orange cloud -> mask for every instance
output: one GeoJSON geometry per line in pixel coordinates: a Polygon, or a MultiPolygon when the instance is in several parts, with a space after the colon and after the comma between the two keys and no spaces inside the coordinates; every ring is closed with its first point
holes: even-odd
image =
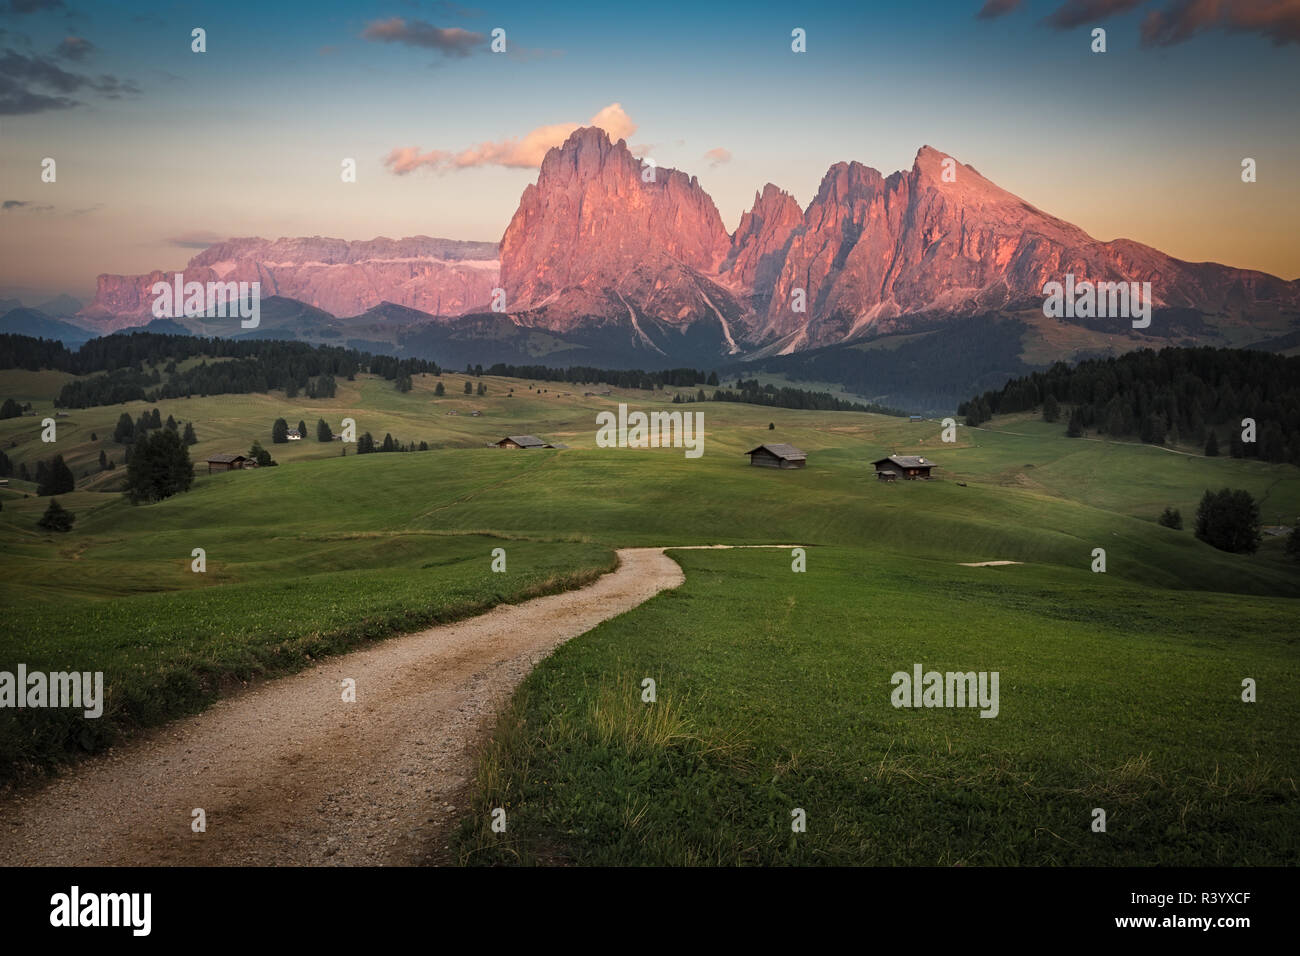
{"type": "Polygon", "coordinates": [[[704,156],[711,166],[716,167],[730,162],[732,158],[730,151],[722,147],[718,147],[707,151],[704,156]]]}
{"type": "MultiPolygon", "coordinates": [[[[548,151],[563,144],[569,135],[583,124],[565,123],[537,127],[522,136],[495,142],[484,142],[455,153],[436,149],[421,156],[418,147],[402,147],[393,149],[383,162],[394,174],[403,175],[423,166],[442,170],[494,165],[510,168],[537,168],[548,151]]],[[[624,139],[633,134],[637,128],[618,102],[605,106],[585,124],[603,129],[613,140],[624,139]]]]}

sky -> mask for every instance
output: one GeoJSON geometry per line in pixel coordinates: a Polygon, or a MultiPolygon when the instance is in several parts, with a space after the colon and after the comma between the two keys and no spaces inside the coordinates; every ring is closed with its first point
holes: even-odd
{"type": "Polygon", "coordinates": [[[66,292],[88,302],[98,274],[177,270],[212,241],[241,236],[434,237],[499,241],[545,148],[596,118],[644,156],[698,176],[731,231],[767,181],[807,205],[829,165],[853,159],[888,173],[909,167],[922,144],[950,154],[1009,191],[1103,240],[1129,237],[1188,261],[1213,261],[1300,279],[1300,0],[936,0],[926,3],[527,3],[335,0],[120,3],[109,0],[0,0],[0,296],[35,300],[66,292]],[[1242,183],[1241,163],[1256,161],[1257,182],[1242,183]],[[1092,52],[1094,28],[1106,30],[1106,52],[1092,52]],[[806,53],[790,49],[795,28],[806,31],[806,53]],[[205,30],[206,52],[192,51],[194,28],[205,30]],[[505,53],[489,49],[496,29],[505,30],[505,53]],[[356,162],[356,182],[342,182],[342,163],[356,162]],[[46,158],[55,160],[55,182],[41,181],[46,158]]]}

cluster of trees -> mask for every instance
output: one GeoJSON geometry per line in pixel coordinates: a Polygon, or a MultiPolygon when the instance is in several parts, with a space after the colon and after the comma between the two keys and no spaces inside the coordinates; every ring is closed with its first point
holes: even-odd
{"type": "MultiPolygon", "coordinates": [[[[756,380],[747,381],[738,379],[735,384],[735,390],[720,388],[714,391],[711,401],[733,402],[807,410],[838,410],[871,412],[888,415],[901,416],[904,412],[873,403],[863,404],[838,398],[826,392],[817,392],[786,386],[762,385],[756,380]]],[[[707,400],[702,389],[696,396],[697,401],[707,400]]]]}
{"type": "Polygon", "coordinates": [[[430,360],[373,355],[353,349],[271,339],[230,339],[137,332],[95,338],[76,351],[69,351],[62,343],[18,335],[0,335],[0,368],[54,369],[82,376],[65,384],[54,404],[59,407],[77,408],[139,400],[154,401],[188,396],[262,392],[283,388],[289,397],[333,398],[338,377],[353,380],[358,372],[366,370],[406,386],[412,374],[441,373],[439,366],[430,360]],[[201,360],[184,368],[179,365],[191,359],[201,360]]]}
{"type": "Polygon", "coordinates": [[[335,376],[329,372],[311,373],[315,363],[291,363],[286,370],[277,369],[258,359],[233,359],[209,364],[206,360],[185,369],[177,369],[165,382],[156,367],[149,371],[139,368],[117,369],[87,378],[68,381],[55,401],[57,407],[79,408],[140,400],[153,401],[211,395],[263,392],[282,387],[288,398],[296,398],[301,393],[312,399],[334,397],[336,390],[335,376]]]}
{"type": "Polygon", "coordinates": [[[368,371],[391,381],[404,377],[409,378],[415,374],[426,374],[440,375],[442,370],[435,361],[417,358],[399,358],[383,355],[373,355],[363,352],[359,353],[355,351],[351,353],[356,355],[368,371]]]}
{"type": "Polygon", "coordinates": [[[1218,549],[1234,553],[1256,553],[1261,538],[1259,505],[1248,491],[1224,488],[1217,492],[1206,491],[1198,507],[1194,529],[1195,536],[1218,549]]]}
{"type": "MultiPolygon", "coordinates": [[[[720,383],[716,372],[706,373],[692,368],[678,368],[647,372],[639,369],[615,370],[586,366],[572,366],[560,369],[537,365],[511,365],[497,362],[486,371],[488,375],[573,384],[603,384],[621,388],[635,388],[650,391],[664,386],[689,387],[704,384],[715,386],[720,383]]],[[[481,365],[466,369],[466,374],[480,376],[484,373],[481,365]]]]}
{"type": "Polygon", "coordinates": [[[1058,362],[1046,371],[1012,379],[997,391],[987,391],[957,406],[969,425],[977,425],[997,414],[1027,411],[1042,406],[1045,420],[1059,418],[1061,404],[1072,406],[1067,434],[1078,435],[1089,428],[1114,437],[1133,436],[1152,444],[1193,443],[1204,446],[1207,455],[1220,454],[1220,430],[1225,429],[1229,452],[1235,457],[1258,457],[1267,461],[1300,464],[1300,359],[1251,350],[1199,348],[1170,348],[1157,351],[1145,349],[1106,359],[1086,360],[1073,367],[1058,362]],[[1242,441],[1242,420],[1250,417],[1257,423],[1256,441],[1242,441]]]}
{"type": "Polygon", "coordinates": [[[113,439],[117,444],[131,445],[145,438],[150,431],[163,429],[180,434],[184,445],[191,446],[198,442],[192,422],[186,422],[182,434],[179,424],[171,414],[164,423],[159,410],[156,406],[151,412],[144,412],[134,421],[127,412],[121,413],[114,429],[113,439]]]}
{"type": "Polygon", "coordinates": [[[62,532],[69,532],[75,519],[75,514],[64,509],[56,500],[52,498],[42,518],[38,520],[37,526],[43,530],[62,532]]]}
{"type": "Polygon", "coordinates": [[[390,433],[386,433],[382,443],[377,443],[371,433],[367,432],[357,440],[357,454],[392,452],[404,452],[427,451],[429,447],[427,441],[420,441],[418,444],[412,441],[404,445],[400,442],[394,440],[390,433]]]}
{"type": "Polygon", "coordinates": [[[254,441],[248,453],[247,457],[255,461],[259,467],[273,467],[277,465],[268,451],[265,450],[258,441],[254,441]]]}
{"type": "Polygon", "coordinates": [[[49,496],[69,493],[75,490],[75,477],[61,455],[57,455],[48,462],[42,460],[36,463],[34,479],[37,485],[37,496],[49,496]]]}
{"type": "MultiPolygon", "coordinates": [[[[279,418],[273,423],[272,430],[272,442],[276,444],[288,443],[289,439],[289,426],[287,422],[284,418],[279,418]]],[[[296,429],[298,435],[300,439],[305,439],[307,434],[306,424],[304,420],[300,420],[296,429]]],[[[318,427],[318,439],[319,437],[319,425],[318,427]]],[[[324,424],[323,419],[320,424],[324,424]]]]}
{"type": "MultiPolygon", "coordinates": [[[[1197,508],[1194,527],[1195,537],[1220,550],[1233,553],[1254,554],[1262,541],[1260,505],[1247,490],[1224,488],[1218,491],[1206,490],[1197,508]]],[[[1183,530],[1183,521],[1179,509],[1167,506],[1156,521],[1162,526],[1177,530],[1183,530]]],[[[1285,553],[1300,561],[1300,524],[1289,533],[1285,547],[1285,553]]]]}
{"type": "MultiPolygon", "coordinates": [[[[0,408],[0,419],[7,419],[21,416],[24,411],[24,406],[10,398],[6,398],[0,408]]],[[[26,407],[31,407],[29,402],[26,407]]]]}
{"type": "Polygon", "coordinates": [[[20,480],[37,483],[37,496],[64,494],[75,490],[75,476],[60,454],[48,461],[40,460],[35,463],[34,473],[29,470],[25,461],[16,467],[12,461],[4,452],[0,451],[0,477],[16,477],[20,480]]]}
{"type": "Polygon", "coordinates": [[[194,471],[186,445],[179,434],[173,429],[162,428],[137,439],[127,465],[126,495],[133,504],[157,501],[188,490],[193,483],[194,471]]]}

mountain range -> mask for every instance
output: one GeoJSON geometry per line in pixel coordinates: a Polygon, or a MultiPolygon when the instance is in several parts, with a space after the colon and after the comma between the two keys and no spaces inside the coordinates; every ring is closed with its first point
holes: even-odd
{"type": "MultiPolygon", "coordinates": [[[[1129,239],[1102,241],[1003,190],[973,168],[925,145],[909,169],[886,176],[855,161],[831,165],[807,208],[775,185],[766,183],[731,234],[698,179],[679,170],[652,167],[597,127],[585,127],[548,152],[498,244],[420,237],[349,242],[330,238],[232,239],[202,251],[183,269],[187,281],[260,281],[264,299],[279,297],[259,334],[338,342],[406,354],[426,351],[445,364],[453,352],[489,352],[501,360],[654,366],[689,363],[806,372],[809,358],[837,349],[833,367],[882,344],[950,334],[976,317],[1018,322],[1019,335],[998,375],[1078,356],[1126,350],[1144,344],[1263,345],[1288,341],[1300,327],[1300,282],[1216,264],[1184,262],[1129,239]],[[1149,282],[1156,312],[1150,328],[1135,332],[1127,319],[1044,318],[1043,285],[1069,274],[1077,281],[1149,282]],[[504,290],[504,311],[492,309],[494,290],[504,290]]],[[[151,286],[172,276],[157,270],[142,276],[100,275],[94,300],[71,320],[95,334],[145,325],[153,320],[151,286]]],[[[181,324],[201,334],[241,334],[219,319],[180,319],[181,324]]]]}

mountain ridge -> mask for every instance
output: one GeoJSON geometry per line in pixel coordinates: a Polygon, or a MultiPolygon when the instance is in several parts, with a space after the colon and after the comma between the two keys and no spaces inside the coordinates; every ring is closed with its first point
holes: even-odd
{"type": "MultiPolygon", "coordinates": [[[[602,129],[585,126],[548,151],[497,246],[421,237],[348,241],[323,238],[235,239],[206,248],[189,261],[187,281],[263,281],[263,293],[293,298],[337,316],[358,316],[387,303],[453,322],[488,309],[494,288],[505,291],[505,315],[518,327],[622,341],[629,353],[672,355],[684,349],[724,360],[821,348],[992,311],[1021,312],[1041,307],[1044,283],[1072,274],[1078,281],[1151,282],[1153,307],[1193,310],[1212,319],[1204,326],[1226,340],[1284,335],[1300,323],[1300,284],[1253,270],[1179,260],[1130,239],[1102,241],[1030,204],[934,146],[922,145],[910,169],[884,174],[855,160],[832,164],[806,208],[773,183],[766,183],[729,234],[711,198],[694,175],[634,158],[624,139],[612,141],[602,129]]],[[[120,328],[148,321],[149,286],[172,275],[156,272],[143,276],[101,276],[95,301],[77,316],[91,327],[120,328]]]]}

